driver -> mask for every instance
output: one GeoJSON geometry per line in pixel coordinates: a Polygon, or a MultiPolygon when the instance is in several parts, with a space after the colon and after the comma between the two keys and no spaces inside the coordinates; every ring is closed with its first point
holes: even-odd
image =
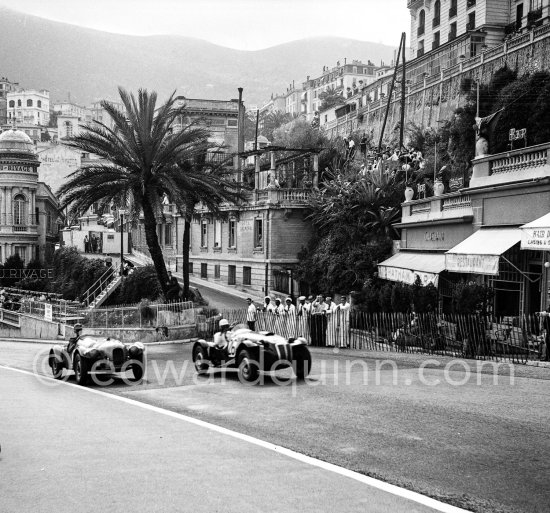
{"type": "Polygon", "coordinates": [[[230,327],[229,321],[226,319],[221,319],[219,322],[220,331],[214,334],[213,358],[212,359],[214,364],[219,365],[221,361],[225,359],[225,351],[228,347],[230,342],[230,337],[228,332],[230,327]]]}
{"type": "Polygon", "coordinates": [[[75,336],[71,337],[68,344],[67,348],[67,352],[70,354],[74,349],[81,335],[82,331],[82,324],[78,323],[76,324],[75,324],[73,329],[74,329],[75,336]]]}

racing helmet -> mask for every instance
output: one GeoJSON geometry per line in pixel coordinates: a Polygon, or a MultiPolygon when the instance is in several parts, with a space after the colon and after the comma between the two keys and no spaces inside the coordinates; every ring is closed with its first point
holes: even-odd
{"type": "Polygon", "coordinates": [[[219,322],[220,329],[223,326],[229,326],[229,321],[226,319],[221,319],[219,322]]]}

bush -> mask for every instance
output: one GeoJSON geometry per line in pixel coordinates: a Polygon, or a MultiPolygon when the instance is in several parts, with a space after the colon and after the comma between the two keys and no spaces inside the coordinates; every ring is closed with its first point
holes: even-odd
{"type": "Polygon", "coordinates": [[[25,268],[24,263],[20,257],[16,254],[11,256],[7,258],[3,267],[4,272],[1,281],[2,286],[9,287],[14,287],[17,282],[22,278],[18,277],[9,277],[11,270],[21,270],[25,268]]]}
{"type": "Polygon", "coordinates": [[[486,315],[490,305],[494,296],[494,290],[490,287],[484,284],[480,284],[462,281],[453,288],[452,295],[452,302],[453,312],[459,314],[468,314],[466,315],[479,314],[486,315]]]}
{"type": "Polygon", "coordinates": [[[133,272],[123,279],[122,283],[117,291],[113,294],[109,300],[109,304],[134,304],[139,302],[143,299],[156,300],[162,296],[162,292],[155,269],[152,265],[136,268],[133,272]]]}
{"type": "Polygon", "coordinates": [[[404,313],[410,312],[411,308],[412,299],[412,295],[411,286],[404,284],[400,283],[396,283],[392,289],[391,298],[391,305],[393,312],[404,313]]]}

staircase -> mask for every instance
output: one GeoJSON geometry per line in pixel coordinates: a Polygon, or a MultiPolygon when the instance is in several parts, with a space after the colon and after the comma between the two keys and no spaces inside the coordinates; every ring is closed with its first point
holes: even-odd
{"type": "Polygon", "coordinates": [[[99,307],[112,293],[120,285],[122,278],[115,270],[115,268],[111,267],[88,289],[84,295],[83,302],[89,310],[99,307]]]}

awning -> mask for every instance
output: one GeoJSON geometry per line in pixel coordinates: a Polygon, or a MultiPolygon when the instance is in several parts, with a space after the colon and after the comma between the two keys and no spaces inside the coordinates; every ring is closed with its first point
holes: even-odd
{"type": "Polygon", "coordinates": [[[445,255],[442,253],[425,253],[408,251],[404,251],[396,254],[378,265],[378,269],[379,277],[383,279],[410,284],[414,284],[418,275],[423,285],[431,283],[437,286],[438,278],[439,273],[445,269],[445,255]]]}
{"type": "Polygon", "coordinates": [[[490,228],[479,230],[450,250],[445,255],[445,270],[452,272],[471,274],[498,275],[499,271],[499,261],[502,254],[520,241],[521,235],[521,231],[517,228],[490,228]]]}
{"type": "Polygon", "coordinates": [[[521,249],[550,251],[550,213],[520,227],[521,233],[521,249]]]}

